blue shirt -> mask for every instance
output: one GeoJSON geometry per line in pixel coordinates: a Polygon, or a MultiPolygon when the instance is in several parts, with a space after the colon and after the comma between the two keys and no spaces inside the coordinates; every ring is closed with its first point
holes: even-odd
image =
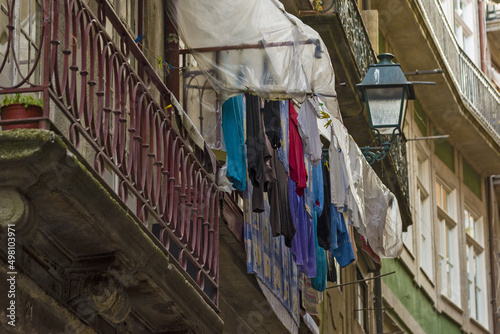
{"type": "Polygon", "coordinates": [[[241,191],[244,191],[246,187],[246,162],[244,138],[243,115],[243,95],[229,98],[222,106],[222,127],[225,145],[227,153],[227,173],[226,175],[229,181],[232,182],[234,188],[241,191]]]}

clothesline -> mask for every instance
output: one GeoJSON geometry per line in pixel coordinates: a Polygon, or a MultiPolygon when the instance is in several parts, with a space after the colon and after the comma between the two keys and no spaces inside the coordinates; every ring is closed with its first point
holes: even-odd
{"type": "Polygon", "coordinates": [[[344,286],[349,285],[360,283],[378,278],[379,278],[390,275],[396,273],[396,271],[392,271],[392,272],[376,276],[373,277],[360,280],[358,280],[351,282],[340,284],[330,287],[326,288],[327,290],[344,286]]]}
{"type": "Polygon", "coordinates": [[[314,44],[318,48],[319,46],[319,51],[315,51],[321,53],[322,53],[320,46],[320,39],[307,39],[309,40],[297,41],[276,42],[270,43],[265,43],[263,40],[258,43],[250,44],[231,45],[221,46],[208,47],[188,49],[183,49],[179,50],[180,54],[187,54],[195,52],[204,52],[225,51],[236,50],[255,49],[273,47],[279,47],[288,46],[301,45],[314,44]]]}

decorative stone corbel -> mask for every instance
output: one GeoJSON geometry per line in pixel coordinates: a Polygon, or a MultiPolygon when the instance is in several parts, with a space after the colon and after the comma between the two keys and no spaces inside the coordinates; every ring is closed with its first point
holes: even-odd
{"type": "Polygon", "coordinates": [[[78,295],[69,302],[74,311],[81,317],[87,320],[92,321],[97,314],[105,318],[109,321],[116,324],[124,321],[128,315],[131,309],[128,297],[122,286],[117,280],[107,273],[95,273],[82,276],[78,282],[76,287],[78,295]]]}
{"type": "Polygon", "coordinates": [[[10,187],[6,187],[4,188],[0,188],[0,228],[3,233],[7,232],[8,227],[12,227],[14,229],[17,240],[24,238],[30,234],[36,227],[36,222],[34,208],[30,203],[17,189],[10,187]]]}

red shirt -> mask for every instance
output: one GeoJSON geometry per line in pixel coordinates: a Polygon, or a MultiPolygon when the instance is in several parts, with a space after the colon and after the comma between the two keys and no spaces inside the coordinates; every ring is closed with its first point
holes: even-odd
{"type": "Polygon", "coordinates": [[[302,196],[306,187],[307,177],[307,172],[305,168],[303,150],[303,144],[298,129],[298,123],[297,119],[298,115],[294,107],[292,102],[290,100],[289,107],[289,155],[290,177],[296,184],[296,190],[297,195],[302,196]]]}

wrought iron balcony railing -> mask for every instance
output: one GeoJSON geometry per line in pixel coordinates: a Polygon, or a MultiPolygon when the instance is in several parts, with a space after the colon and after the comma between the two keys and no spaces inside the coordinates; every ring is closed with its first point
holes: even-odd
{"type": "MultiPolygon", "coordinates": [[[[300,11],[306,23],[311,25],[320,32],[327,46],[333,50],[330,54],[338,81],[345,81],[346,88],[338,88],[340,108],[344,117],[350,118],[352,122],[356,122],[356,128],[358,140],[363,141],[362,147],[366,145],[377,146],[376,141],[370,142],[373,138],[370,132],[367,120],[360,119],[364,116],[359,116],[359,111],[362,106],[354,85],[362,81],[368,70],[369,65],[377,63],[371,42],[356,0],[310,0],[311,7],[316,13],[312,14],[310,10],[300,11]],[[360,131],[358,120],[362,122],[366,121],[365,131],[360,131]],[[325,15],[317,15],[321,12],[325,15]],[[357,121],[352,121],[355,117],[357,121]]],[[[403,139],[391,146],[388,163],[392,165],[387,171],[395,174],[395,178],[389,177],[389,173],[385,173],[385,180],[393,184],[398,190],[398,200],[403,211],[407,212],[405,221],[409,223],[411,219],[409,211],[405,209],[409,207],[408,176],[408,165],[406,155],[406,143],[403,139]]]]}
{"type": "Polygon", "coordinates": [[[409,201],[410,193],[409,194],[408,167],[407,150],[406,143],[406,139],[402,136],[395,136],[393,143],[390,147],[389,152],[389,158],[391,163],[394,167],[395,173],[398,180],[399,186],[402,193],[405,198],[409,201]]]}
{"type": "MultiPolygon", "coordinates": [[[[352,0],[331,0],[331,9],[338,14],[345,32],[348,38],[350,50],[355,57],[361,79],[366,75],[369,65],[377,62],[370,40],[357,5],[356,1],[352,0]]],[[[409,200],[408,177],[408,168],[406,150],[406,142],[398,137],[396,141],[391,147],[389,154],[390,161],[394,168],[401,191],[407,201],[409,200]]]]}
{"type": "Polygon", "coordinates": [[[336,13],[339,17],[348,40],[350,50],[354,56],[361,79],[365,76],[369,65],[377,62],[368,34],[363,23],[362,18],[355,0],[310,0],[312,6],[316,11],[324,13],[331,12],[336,13]]]}
{"type": "MultiPolygon", "coordinates": [[[[37,118],[43,128],[53,130],[64,138],[71,149],[81,157],[102,181],[111,180],[110,186],[149,231],[169,253],[173,263],[198,290],[208,303],[214,307],[218,305],[218,235],[219,195],[213,174],[207,172],[188,140],[188,134],[178,122],[184,112],[146,59],[143,53],[107,1],[53,0],[30,1],[29,7],[14,0],[8,0],[0,9],[0,36],[4,31],[9,38],[0,42],[0,95],[20,92],[38,94],[44,98],[43,117],[37,118]]],[[[0,126],[17,122],[3,120],[0,126]]]]}
{"type": "Polygon", "coordinates": [[[482,124],[490,133],[493,138],[500,142],[500,94],[480,70],[469,58],[466,54],[459,46],[452,29],[446,20],[446,17],[441,6],[437,0],[416,0],[422,9],[425,16],[430,25],[431,29],[444,60],[447,64],[450,74],[459,90],[462,98],[482,124]]]}
{"type": "Polygon", "coordinates": [[[332,3],[332,7],[334,12],[338,13],[348,39],[350,48],[355,57],[360,74],[361,79],[366,75],[369,65],[377,62],[374,52],[371,45],[370,40],[357,5],[356,1],[352,0],[334,0],[332,3]]]}

